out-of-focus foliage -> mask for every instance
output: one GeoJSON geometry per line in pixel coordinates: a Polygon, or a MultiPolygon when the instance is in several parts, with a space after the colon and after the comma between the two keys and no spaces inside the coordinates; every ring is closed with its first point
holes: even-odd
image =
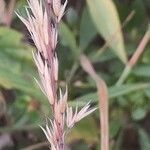
{"type": "Polygon", "coordinates": [[[15,89],[20,90],[29,94],[29,93],[34,96],[39,96],[37,93],[36,89],[37,89],[35,85],[34,86],[33,77],[31,76],[35,75],[35,72],[33,68],[33,64],[31,52],[32,52],[33,48],[26,43],[26,44],[22,41],[23,39],[23,35],[17,31],[5,27],[1,27],[0,30],[0,50],[1,48],[0,55],[0,83],[3,88],[10,89],[15,89]]]}
{"type": "MultiPolygon", "coordinates": [[[[91,60],[98,74],[101,75],[106,82],[109,90],[110,138],[110,146],[112,150],[126,150],[131,147],[137,150],[150,150],[150,122],[149,120],[150,106],[150,45],[147,46],[144,52],[126,80],[121,86],[116,86],[116,83],[122,73],[125,66],[122,62],[126,62],[126,58],[130,58],[135,50],[148,27],[150,17],[149,8],[149,0],[107,0],[88,0],[82,4],[81,0],[74,1],[70,0],[64,19],[59,28],[59,39],[57,48],[59,60],[59,73],[60,79],[59,84],[64,88],[66,80],[69,88],[69,99],[70,105],[76,106],[77,105],[81,106],[90,100],[97,107],[97,98],[95,82],[84,72],[80,66],[79,60],[80,54],[85,53],[91,60]],[[130,19],[122,29],[122,24],[133,10],[136,14],[130,19]],[[131,137],[133,137],[133,143],[129,142],[131,137]]],[[[33,78],[37,76],[37,72],[32,59],[32,53],[35,49],[29,34],[23,25],[14,13],[12,27],[8,28],[3,26],[0,27],[0,87],[2,95],[0,98],[0,108],[3,107],[4,117],[11,121],[4,122],[0,115],[0,132],[4,133],[11,132],[13,136],[17,132],[18,136],[24,129],[28,135],[33,130],[40,124],[44,123],[45,114],[50,115],[48,103],[36,84],[33,78]]],[[[79,123],[69,135],[68,142],[73,150],[80,149],[84,150],[92,148],[99,149],[99,114],[97,110],[93,115],[79,123]]],[[[31,140],[27,137],[22,141],[19,136],[15,139],[18,145],[15,149],[19,149],[44,140],[39,129],[31,136],[36,135],[36,140],[31,140]]],[[[15,10],[25,15],[24,10],[25,0],[18,0],[16,4],[15,10]]]]}

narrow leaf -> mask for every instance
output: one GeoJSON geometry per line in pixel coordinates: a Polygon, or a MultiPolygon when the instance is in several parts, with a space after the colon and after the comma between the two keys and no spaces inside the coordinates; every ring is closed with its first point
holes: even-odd
{"type": "Polygon", "coordinates": [[[61,41],[63,45],[70,48],[75,55],[77,52],[77,48],[78,50],[76,40],[74,35],[73,34],[73,33],[69,28],[64,22],[61,22],[60,27],[59,33],[60,35],[61,41]]]}
{"type": "MultiPolygon", "coordinates": [[[[150,86],[150,84],[144,83],[140,83],[138,84],[133,84],[129,85],[131,84],[122,85],[118,87],[117,86],[113,86],[108,89],[109,96],[109,100],[110,99],[113,99],[117,97],[129,94],[129,93],[145,89],[148,89],[150,86]]],[[[97,102],[97,94],[95,91],[94,93],[90,93],[83,96],[79,97],[74,100],[74,102],[69,103],[72,105],[76,105],[77,100],[78,101],[78,105],[80,106],[84,106],[90,99],[93,102],[97,102]]],[[[110,105],[113,101],[111,100],[110,103],[110,105]]]]}
{"type": "Polygon", "coordinates": [[[96,35],[97,33],[97,31],[92,20],[91,19],[90,15],[86,7],[83,11],[81,19],[80,28],[80,48],[84,50],[90,43],[96,35]]]}
{"type": "Polygon", "coordinates": [[[120,59],[125,63],[127,62],[127,59],[125,50],[124,41],[121,29],[121,27],[117,11],[115,6],[112,0],[87,0],[88,7],[94,23],[98,31],[106,41],[108,44],[120,59]]]}

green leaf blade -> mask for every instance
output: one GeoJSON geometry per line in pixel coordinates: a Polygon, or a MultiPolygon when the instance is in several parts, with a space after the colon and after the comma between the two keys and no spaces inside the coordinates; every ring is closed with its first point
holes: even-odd
{"type": "Polygon", "coordinates": [[[106,41],[118,57],[125,63],[127,62],[127,58],[125,50],[123,35],[121,29],[121,27],[118,14],[116,8],[114,4],[111,0],[92,0],[87,0],[88,7],[94,23],[98,31],[106,41]]]}
{"type": "MultiPolygon", "coordinates": [[[[140,90],[146,89],[150,87],[150,84],[144,83],[140,83],[136,84],[132,84],[122,85],[118,87],[119,86],[115,86],[109,87],[108,92],[109,90],[109,99],[113,99],[117,97],[126,95],[132,92],[134,92],[140,90]]],[[[97,93],[95,92],[87,94],[75,99],[74,101],[70,103],[70,104],[74,106],[78,104],[79,106],[83,106],[89,101],[90,101],[94,103],[98,101],[97,99],[98,99],[97,93]]],[[[112,101],[109,102],[112,103],[112,101]]]]}

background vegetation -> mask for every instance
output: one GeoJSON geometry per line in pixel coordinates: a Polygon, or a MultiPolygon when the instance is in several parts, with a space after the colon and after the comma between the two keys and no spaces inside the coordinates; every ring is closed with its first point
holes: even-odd
{"type": "MultiPolygon", "coordinates": [[[[60,79],[59,84],[63,87],[65,82],[68,82],[69,92],[69,97],[70,105],[81,105],[90,100],[96,107],[98,103],[95,83],[82,69],[79,62],[79,58],[82,53],[86,54],[92,62],[97,72],[105,81],[108,87],[109,93],[109,116],[110,138],[110,149],[115,150],[150,150],[150,117],[149,119],[150,110],[150,44],[147,45],[135,66],[133,67],[124,81],[116,85],[124,69],[128,59],[133,55],[145,33],[149,30],[150,12],[150,5],[149,0],[114,0],[112,3],[105,0],[69,0],[68,8],[64,17],[63,23],[60,26],[60,37],[57,48],[60,67],[59,75],[60,79]]],[[[34,81],[33,76],[37,75],[36,69],[33,63],[32,56],[32,52],[35,48],[33,43],[25,27],[20,21],[14,13],[12,20],[11,27],[7,27],[3,19],[3,10],[0,14],[1,27],[0,25],[0,149],[13,150],[22,149],[26,150],[41,149],[47,149],[47,144],[44,135],[38,125],[45,123],[45,117],[50,115],[48,103],[34,81]]],[[[80,122],[69,135],[68,142],[69,147],[73,150],[99,149],[99,114],[97,110],[94,114],[80,122]]],[[[27,3],[23,0],[18,0],[14,9],[25,15],[24,6],[27,3]]],[[[10,1],[6,0],[7,6],[10,1]]],[[[1,3],[0,10],[3,8],[1,3]]]]}

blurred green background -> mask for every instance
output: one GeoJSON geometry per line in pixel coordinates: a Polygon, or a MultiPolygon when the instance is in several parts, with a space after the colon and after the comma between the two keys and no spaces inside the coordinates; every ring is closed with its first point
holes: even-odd
{"type": "MultiPolygon", "coordinates": [[[[150,0],[115,0],[111,1],[103,0],[69,0],[67,9],[64,17],[59,29],[59,38],[57,50],[59,61],[59,82],[60,86],[64,87],[66,81],[69,88],[69,101],[71,106],[82,105],[90,100],[96,107],[98,103],[96,91],[97,91],[94,81],[84,72],[79,63],[79,56],[83,53],[89,57],[93,64],[97,72],[105,81],[108,86],[109,92],[109,116],[110,138],[110,150],[150,150],[150,60],[150,44],[149,42],[137,63],[131,71],[125,82],[116,87],[116,83],[120,77],[125,67],[126,60],[130,58],[138,46],[148,28],[150,20],[150,0]]],[[[37,72],[32,59],[32,52],[35,48],[30,36],[25,27],[13,12],[10,28],[6,23],[5,19],[11,0],[5,0],[6,6],[4,8],[4,3],[0,3],[0,68],[0,150],[20,150],[48,149],[45,137],[38,125],[45,124],[45,117],[50,116],[50,108],[46,99],[42,94],[32,77],[38,77],[37,72]]],[[[69,134],[67,141],[68,145],[68,149],[75,150],[98,150],[100,146],[99,140],[100,136],[99,130],[99,114],[97,110],[96,112],[80,122],[69,134]]],[[[15,4],[14,11],[18,11],[25,16],[24,6],[27,4],[24,0],[17,0],[15,4]]]]}

